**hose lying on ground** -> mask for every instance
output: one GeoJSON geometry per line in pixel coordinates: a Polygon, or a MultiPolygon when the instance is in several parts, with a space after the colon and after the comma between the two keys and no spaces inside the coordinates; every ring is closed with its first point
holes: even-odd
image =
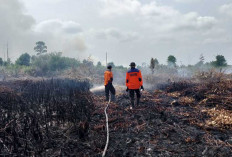
{"type": "Polygon", "coordinates": [[[103,152],[102,157],[105,157],[109,142],[109,130],[108,121],[108,117],[107,112],[106,112],[109,105],[111,101],[111,99],[109,99],[109,101],[106,107],[105,108],[104,113],[105,111],[106,120],[106,124],[107,134],[107,138],[105,147],[103,152]]]}

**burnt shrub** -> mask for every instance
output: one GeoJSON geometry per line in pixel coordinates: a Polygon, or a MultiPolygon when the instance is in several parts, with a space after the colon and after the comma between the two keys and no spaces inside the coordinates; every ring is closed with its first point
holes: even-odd
{"type": "MultiPolygon", "coordinates": [[[[92,97],[89,91],[91,86],[89,82],[66,79],[49,79],[51,80],[33,81],[32,80],[26,81],[13,81],[6,84],[0,84],[0,155],[24,156],[45,155],[48,149],[54,150],[61,145],[62,141],[58,140],[67,132],[70,127],[78,129],[80,123],[88,124],[91,119],[91,113],[93,109],[92,97]]],[[[78,131],[74,132],[78,138],[78,131]]],[[[87,128],[86,126],[85,132],[88,132],[87,128]]],[[[83,135],[87,136],[86,133],[83,135]]]]}

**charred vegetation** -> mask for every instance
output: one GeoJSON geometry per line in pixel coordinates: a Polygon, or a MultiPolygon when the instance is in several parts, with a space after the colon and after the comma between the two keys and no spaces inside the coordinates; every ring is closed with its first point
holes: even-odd
{"type": "Polygon", "coordinates": [[[91,119],[91,113],[94,108],[91,95],[89,92],[90,84],[87,82],[65,79],[66,80],[56,79],[50,79],[52,80],[34,81],[31,80],[27,81],[14,81],[5,83],[0,85],[0,104],[1,108],[0,121],[0,153],[1,156],[50,156],[59,152],[64,155],[68,149],[66,147],[67,143],[72,143],[73,145],[77,145],[76,139],[84,140],[89,131],[88,124],[91,119]],[[74,140],[70,140],[72,136],[74,140]]]}

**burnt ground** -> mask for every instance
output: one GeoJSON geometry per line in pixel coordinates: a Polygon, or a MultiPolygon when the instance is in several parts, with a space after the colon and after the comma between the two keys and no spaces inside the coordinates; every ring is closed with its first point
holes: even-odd
{"type": "MultiPolygon", "coordinates": [[[[204,92],[201,99],[200,95],[203,90],[198,89],[198,93],[193,93],[193,90],[200,85],[191,84],[186,86],[182,84],[172,85],[171,88],[164,90],[159,90],[147,92],[143,92],[141,105],[136,107],[132,110],[129,109],[130,102],[127,93],[119,94],[115,103],[111,103],[108,112],[109,118],[110,140],[107,152],[107,156],[117,157],[128,156],[162,156],[166,157],[171,156],[231,156],[232,152],[232,147],[231,112],[230,108],[220,107],[209,102],[210,98],[207,99],[204,92]],[[203,104],[202,100],[210,104],[203,104]],[[195,97],[188,96],[191,95],[195,94],[195,97]]],[[[103,96],[95,95],[95,111],[93,115],[88,137],[89,142],[89,151],[87,148],[83,154],[87,156],[100,156],[104,148],[106,139],[105,119],[104,110],[106,103],[103,96]]],[[[206,90],[210,91],[211,89],[206,90]]]]}
{"type": "MultiPolygon", "coordinates": [[[[216,156],[232,156],[232,82],[231,80],[218,81],[220,82],[192,83],[191,81],[175,82],[164,86],[158,90],[150,91],[143,91],[141,103],[132,110],[129,109],[130,102],[129,101],[128,93],[118,90],[117,101],[110,104],[108,109],[110,136],[110,140],[106,156],[113,157],[136,156],[140,157],[147,156],[173,157],[178,156],[203,156],[207,157],[216,156]]],[[[37,83],[24,82],[13,84],[9,84],[0,86],[1,110],[1,120],[0,135],[0,156],[62,156],[95,157],[101,156],[105,146],[106,138],[106,133],[104,108],[108,104],[104,100],[104,93],[92,94],[86,91],[87,84],[70,80],[64,81],[59,80],[54,82],[52,79],[50,82],[44,81],[37,83]],[[73,91],[74,85],[76,85],[80,91],[73,91]],[[41,106],[41,101],[45,107],[41,106]]]]}

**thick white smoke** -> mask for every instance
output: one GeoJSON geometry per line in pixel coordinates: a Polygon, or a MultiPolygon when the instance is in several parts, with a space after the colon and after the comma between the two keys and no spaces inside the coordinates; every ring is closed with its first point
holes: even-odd
{"type": "Polygon", "coordinates": [[[0,0],[0,57],[4,58],[4,54],[6,58],[6,46],[8,41],[9,47],[9,58],[13,61],[19,57],[23,53],[27,52],[32,55],[35,54],[33,50],[36,41],[43,41],[47,44],[48,48],[48,52],[55,51],[61,51],[67,56],[74,57],[78,57],[79,53],[85,51],[87,47],[84,40],[80,35],[82,31],[81,27],[78,23],[73,21],[49,20],[38,23],[36,21],[32,16],[24,14],[26,11],[23,4],[18,0],[0,0]]]}

